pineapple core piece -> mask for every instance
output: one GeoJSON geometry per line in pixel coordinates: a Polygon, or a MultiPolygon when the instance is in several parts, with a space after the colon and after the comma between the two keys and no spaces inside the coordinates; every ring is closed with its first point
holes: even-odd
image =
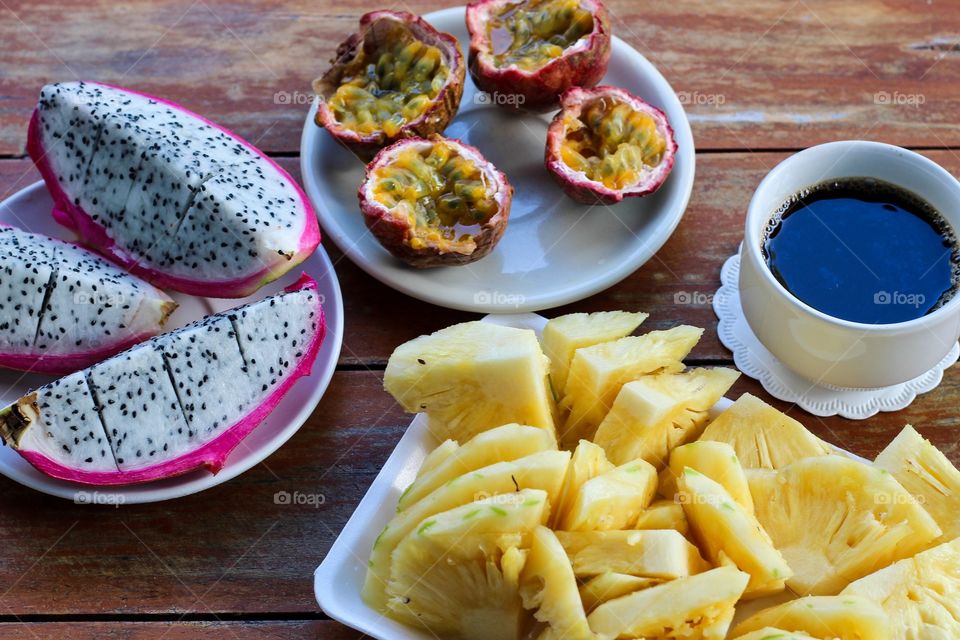
{"type": "Polygon", "coordinates": [[[613,530],[630,528],[636,521],[642,511],[651,503],[657,489],[657,474],[655,469],[641,458],[601,474],[584,482],[576,492],[569,509],[565,514],[560,528],[567,531],[613,530]]]}
{"type": "Polygon", "coordinates": [[[526,562],[521,575],[520,591],[525,609],[535,609],[535,619],[548,624],[547,631],[539,636],[539,640],[592,640],[593,636],[588,625],[585,612],[579,594],[576,579],[566,552],[552,530],[542,526],[534,530],[526,562]]]}
{"type": "Polygon", "coordinates": [[[612,572],[608,572],[589,579],[579,589],[581,600],[586,611],[590,612],[603,603],[643,589],[662,584],[664,580],[653,578],[647,578],[612,572]]]}
{"type": "Polygon", "coordinates": [[[697,548],[676,530],[625,530],[621,531],[556,532],[571,561],[577,578],[589,578],[612,571],[629,575],[661,579],[672,579],[684,577],[704,571],[710,567],[701,557],[697,548]]]}
{"type": "Polygon", "coordinates": [[[733,499],[749,513],[754,513],[754,506],[746,475],[732,447],[727,443],[701,440],[678,447],[672,451],[669,466],[661,472],[659,479],[659,490],[661,495],[670,500],[675,499],[677,492],[677,481],[687,467],[699,472],[723,486],[733,499]]]}
{"type": "Polygon", "coordinates": [[[615,468],[613,464],[608,461],[602,448],[586,440],[581,440],[574,451],[567,471],[559,500],[551,511],[551,526],[557,529],[566,516],[581,486],[590,479],[615,468]]]}
{"type": "Polygon", "coordinates": [[[890,622],[883,610],[875,603],[867,599],[854,596],[808,596],[765,609],[749,617],[734,628],[733,637],[773,626],[789,631],[809,633],[817,638],[828,638],[838,640],[886,640],[891,637],[889,633],[890,622]]]}

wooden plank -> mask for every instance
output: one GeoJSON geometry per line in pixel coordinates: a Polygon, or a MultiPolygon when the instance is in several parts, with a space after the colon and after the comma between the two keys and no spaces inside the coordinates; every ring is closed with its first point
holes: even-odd
{"type": "MultiPolygon", "coordinates": [[[[938,147],[958,144],[960,132],[954,125],[959,98],[954,88],[960,80],[960,4],[897,0],[769,2],[762,0],[722,3],[694,0],[660,3],[607,0],[615,32],[655,63],[687,103],[699,149],[795,148],[838,138],[872,138],[903,145],[938,147]]],[[[343,0],[334,5],[306,0],[276,0],[267,4],[244,0],[156,0],[127,8],[107,0],[79,3],[66,11],[56,2],[9,0],[0,9],[0,41],[6,43],[0,85],[0,156],[23,153],[26,123],[43,83],[81,78],[124,84],[175,100],[223,124],[269,151],[296,152],[310,94],[310,81],[321,72],[340,41],[355,28],[358,15],[377,6],[361,0],[343,0]]],[[[449,5],[437,0],[410,0],[402,8],[423,13],[449,5]]]]}
{"type": "Polygon", "coordinates": [[[285,639],[321,638],[325,640],[341,640],[361,638],[361,634],[332,621],[288,621],[266,622],[244,621],[206,622],[146,622],[128,621],[118,622],[108,621],[86,622],[19,622],[0,623],[0,638],[36,639],[45,638],[57,638],[63,640],[137,640],[162,637],[166,640],[187,640],[221,638],[233,640],[285,639]]]}

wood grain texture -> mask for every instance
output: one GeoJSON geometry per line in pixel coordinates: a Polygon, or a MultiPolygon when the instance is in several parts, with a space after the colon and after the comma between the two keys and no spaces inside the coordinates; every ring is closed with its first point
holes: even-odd
{"type": "Polygon", "coordinates": [[[52,622],[0,623],[0,640],[24,640],[54,638],[62,640],[140,640],[160,638],[167,640],[195,640],[200,637],[206,640],[287,640],[313,638],[328,640],[343,640],[357,637],[356,633],[333,621],[296,621],[262,622],[238,621],[210,622],[99,622],[52,622]]]}

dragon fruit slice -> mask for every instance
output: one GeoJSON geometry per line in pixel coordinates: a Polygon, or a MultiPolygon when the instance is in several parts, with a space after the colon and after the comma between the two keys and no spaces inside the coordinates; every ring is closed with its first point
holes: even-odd
{"type": "Polygon", "coordinates": [[[125,89],[89,82],[68,82],[44,86],[30,124],[27,148],[55,200],[54,218],[77,232],[83,241],[158,286],[197,295],[243,297],[293,268],[314,251],[320,240],[318,222],[306,196],[287,173],[256,148],[229,131],[173,103],[125,89]]]}
{"type": "Polygon", "coordinates": [[[177,305],[163,292],[127,273],[97,255],[70,243],[10,227],[0,227],[0,366],[37,372],[64,374],[86,367],[159,333],[164,322],[177,305]]]}
{"type": "Polygon", "coordinates": [[[261,301],[213,315],[171,333],[155,337],[105,361],[36,390],[0,412],[0,437],[40,471],[56,478],[92,485],[134,484],[170,477],[203,467],[214,473],[220,470],[229,454],[273,409],[298,378],[309,374],[326,330],[316,282],[304,275],[294,286],[261,301]]]}

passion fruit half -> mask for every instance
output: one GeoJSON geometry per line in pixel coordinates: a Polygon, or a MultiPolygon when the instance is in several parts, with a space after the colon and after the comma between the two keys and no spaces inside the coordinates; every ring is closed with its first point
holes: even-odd
{"type": "Polygon", "coordinates": [[[571,86],[591,87],[599,83],[606,72],[610,57],[611,41],[609,17],[601,0],[476,0],[467,5],[466,20],[470,36],[469,70],[477,88],[496,96],[495,104],[535,111],[545,111],[556,107],[561,94],[571,86]]]}
{"type": "Polygon", "coordinates": [[[399,139],[429,136],[443,131],[455,115],[460,103],[465,77],[465,64],[458,41],[452,35],[439,32],[421,18],[411,13],[384,10],[364,14],[360,20],[360,29],[341,43],[328,71],[312,84],[319,99],[316,123],[367,162],[377,151],[399,139]]]}
{"type": "Polygon", "coordinates": [[[562,95],[560,110],[548,127],[545,157],[546,167],[562,186],[568,195],[579,202],[590,204],[601,202],[611,204],[622,201],[626,197],[642,196],[655,192],[666,179],[672,169],[677,149],[673,131],[664,112],[618,87],[601,86],[592,89],[572,88],[562,95]]]}
{"type": "Polygon", "coordinates": [[[386,249],[409,265],[420,268],[471,263],[490,253],[503,234],[508,222],[513,190],[503,173],[499,171],[475,148],[456,140],[435,136],[430,139],[411,139],[400,141],[381,151],[367,167],[366,177],[357,194],[367,227],[386,249]]]}

